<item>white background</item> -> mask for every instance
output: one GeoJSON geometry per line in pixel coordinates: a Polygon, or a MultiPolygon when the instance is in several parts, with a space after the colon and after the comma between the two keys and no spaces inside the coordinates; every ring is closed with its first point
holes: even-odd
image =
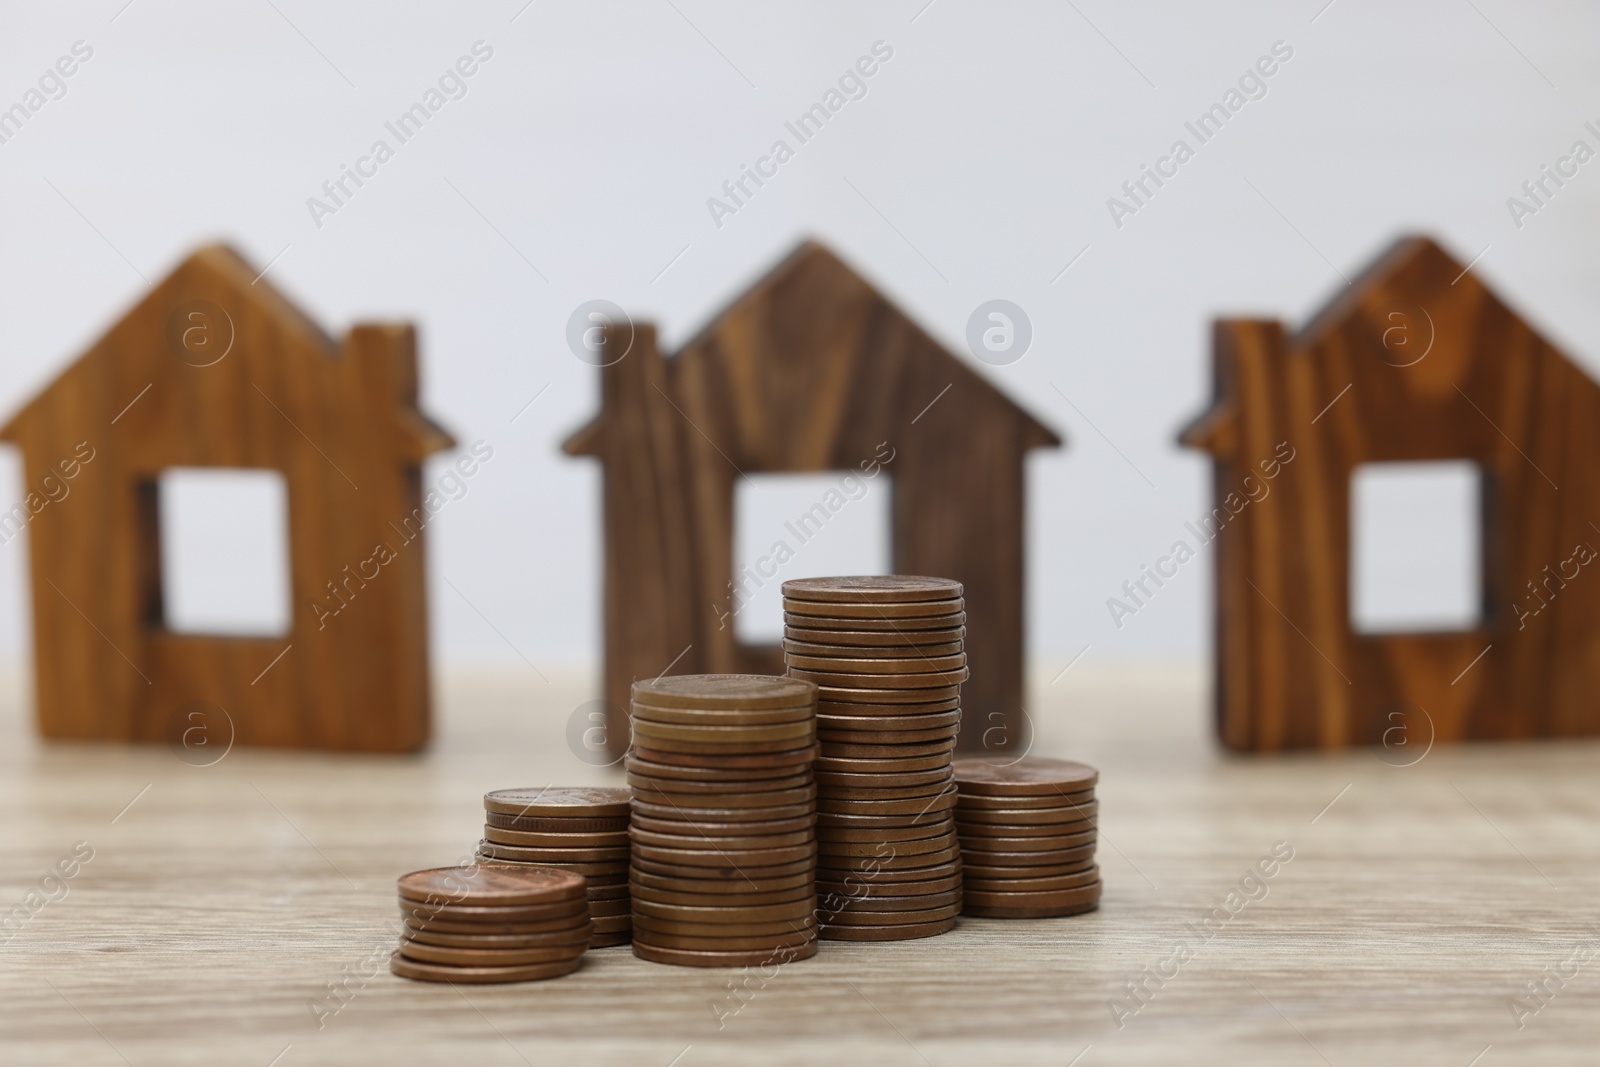
{"type": "MultiPolygon", "coordinates": [[[[424,407],[463,442],[490,441],[496,456],[429,530],[434,644],[439,661],[594,665],[599,655],[598,470],[557,447],[595,409],[597,374],[565,349],[564,323],[578,303],[603,296],[658,324],[673,347],[807,234],[820,237],[958,353],[971,310],[997,296],[1021,304],[1033,322],[1033,348],[1019,364],[980,370],[1071,441],[1030,461],[1029,643],[1038,663],[1090,658],[1199,660],[1209,652],[1210,549],[1119,631],[1104,602],[1207,509],[1207,464],[1173,444],[1176,428],[1208,403],[1208,319],[1242,311],[1302,320],[1402,231],[1428,230],[1479,271],[1526,316],[1588,367],[1600,359],[1599,160],[1518,231],[1505,204],[1521,185],[1600,123],[1600,9],[1574,3],[1349,0],[1246,4],[983,4],[953,0],[787,6],[656,0],[604,5],[553,0],[434,4],[103,2],[6,6],[0,20],[0,108],[12,104],[78,39],[95,55],[0,153],[0,411],[13,411],[75,357],[196,243],[225,237],[261,267],[281,254],[267,277],[336,335],[363,318],[409,318],[422,328],[424,407]],[[1115,228],[1105,202],[1280,39],[1294,58],[1138,215],[1115,228]],[[895,50],[868,87],[719,230],[705,203],[879,39],[895,50]],[[494,58],[319,231],[305,204],[479,39],[494,58]]],[[[0,655],[14,660],[28,649],[23,539],[0,547],[0,655]]],[[[21,497],[18,457],[8,449],[0,464],[0,503],[21,497]]]]}

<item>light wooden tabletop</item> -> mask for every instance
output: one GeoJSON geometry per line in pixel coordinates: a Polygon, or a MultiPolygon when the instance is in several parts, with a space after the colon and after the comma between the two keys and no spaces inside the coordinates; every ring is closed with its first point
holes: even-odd
{"type": "Polygon", "coordinates": [[[762,974],[652,966],[622,948],[593,951],[575,976],[529,985],[457,988],[396,980],[384,968],[397,874],[469,856],[479,835],[483,791],[527,784],[620,782],[620,774],[580,763],[563,741],[568,715],[585,700],[585,680],[553,673],[446,677],[436,746],[423,758],[347,758],[234,749],[213,766],[189,766],[166,748],[42,745],[33,738],[20,682],[5,685],[0,723],[0,911],[25,915],[0,953],[0,1060],[7,1064],[645,1064],[1079,1064],[1594,1064],[1600,1041],[1600,746],[1590,742],[1426,750],[1420,726],[1411,746],[1326,757],[1243,759],[1220,754],[1208,737],[1204,679],[1192,672],[1093,672],[1084,665],[1036,691],[1037,751],[1100,766],[1102,910],[1084,917],[1032,922],[969,919],[942,938],[887,945],[824,943],[817,957],[762,974]],[[1247,877],[1273,850],[1294,856],[1261,879],[1247,877]],[[59,884],[45,873],[62,859],[75,875],[59,884]]]}

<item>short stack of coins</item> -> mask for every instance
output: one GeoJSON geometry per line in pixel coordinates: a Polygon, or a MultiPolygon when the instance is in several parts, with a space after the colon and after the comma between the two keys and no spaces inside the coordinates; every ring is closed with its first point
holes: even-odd
{"type": "Polygon", "coordinates": [[[784,651],[789,675],[818,685],[817,836],[818,840],[817,883],[823,939],[888,941],[933,936],[953,928],[962,904],[962,861],[952,813],[955,797],[950,763],[960,725],[959,686],[968,676],[964,651],[965,619],[962,584],[947,579],[901,576],[796,579],[784,583],[785,630],[784,651]]]}
{"type": "Polygon", "coordinates": [[[1006,766],[982,759],[964,758],[955,762],[956,816],[964,860],[965,914],[997,918],[1041,918],[1071,915],[1096,909],[1102,888],[1095,856],[1098,806],[1094,794],[1099,771],[1083,764],[1064,760],[1028,757],[1006,766]]]}
{"type": "Polygon", "coordinates": [[[420,980],[477,983],[528,981],[561,976],[577,969],[593,934],[583,876],[541,867],[479,865],[422,870],[399,877],[398,886],[403,925],[398,951],[391,957],[391,971],[398,976],[420,980]]]}
{"type": "Polygon", "coordinates": [[[631,919],[628,884],[630,793],[625,788],[533,787],[486,793],[484,839],[479,843],[478,858],[496,864],[527,864],[556,868],[582,875],[587,879],[590,910],[595,925],[591,948],[625,944],[630,939],[631,919]]]}
{"type": "Polygon", "coordinates": [[[772,966],[816,953],[815,842],[815,686],[788,678],[744,675],[688,675],[637,683],[632,688],[632,746],[626,764],[633,793],[631,883],[634,955],[655,962],[694,966],[772,966]]]}

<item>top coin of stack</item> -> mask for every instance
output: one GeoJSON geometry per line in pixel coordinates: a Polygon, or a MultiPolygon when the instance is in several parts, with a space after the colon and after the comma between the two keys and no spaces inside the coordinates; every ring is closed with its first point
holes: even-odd
{"type": "Polygon", "coordinates": [[[817,882],[824,938],[840,940],[895,940],[929,936],[950,930],[961,907],[961,858],[952,815],[955,800],[950,765],[960,720],[959,686],[967,677],[962,585],[948,579],[900,576],[797,579],[784,583],[785,629],[784,652],[789,675],[816,683],[818,691],[817,830],[817,882]]]}
{"type": "Polygon", "coordinates": [[[631,888],[635,955],[652,961],[693,966],[775,965],[816,954],[814,792],[810,768],[815,755],[815,686],[786,678],[742,675],[688,675],[637,683],[632,688],[633,746],[626,763],[633,794],[631,888]]]}
{"type": "Polygon", "coordinates": [[[422,980],[479,983],[523,981],[555,977],[576,970],[593,933],[582,875],[540,867],[479,865],[415,871],[398,879],[398,889],[404,926],[398,951],[391,958],[391,971],[398,976],[422,980]]]}
{"type": "Polygon", "coordinates": [[[996,765],[974,757],[955,761],[956,815],[965,866],[965,913],[970,915],[1000,918],[1042,918],[1076,914],[1096,909],[1102,892],[1099,871],[1094,861],[1098,806],[1093,794],[1099,773],[1092,767],[1066,760],[1027,757],[1008,765],[996,765]]]}
{"type": "Polygon", "coordinates": [[[477,856],[496,864],[528,864],[561,869],[583,875],[588,881],[588,897],[595,927],[591,948],[622,944],[629,941],[631,926],[627,879],[628,856],[629,792],[626,788],[546,787],[498,790],[484,795],[486,821],[477,856]]]}

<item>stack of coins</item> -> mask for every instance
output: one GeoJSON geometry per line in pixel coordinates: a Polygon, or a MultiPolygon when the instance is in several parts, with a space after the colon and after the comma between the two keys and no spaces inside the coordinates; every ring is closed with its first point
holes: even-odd
{"type": "Polygon", "coordinates": [[[1010,765],[994,765],[982,759],[966,758],[955,762],[956,814],[965,866],[965,914],[998,918],[1039,918],[1071,915],[1096,909],[1101,895],[1100,873],[1094,861],[1098,805],[1093,792],[1099,776],[1095,768],[1071,761],[1028,757],[1010,765]]]}
{"type": "Polygon", "coordinates": [[[595,929],[591,948],[625,944],[630,939],[631,925],[627,872],[629,855],[629,790],[616,788],[535,787],[494,791],[485,795],[486,822],[477,857],[495,864],[526,864],[563,869],[586,877],[589,903],[595,929]]]}
{"type": "Polygon", "coordinates": [[[657,962],[696,966],[771,966],[816,953],[815,889],[815,788],[810,767],[815,755],[815,686],[786,678],[743,675],[692,675],[661,678],[632,686],[632,747],[626,765],[633,792],[631,883],[634,955],[657,962]]]}
{"type": "Polygon", "coordinates": [[[391,958],[391,973],[418,980],[480,983],[524,981],[555,977],[576,971],[593,933],[582,875],[540,867],[480,865],[423,870],[404,875],[398,881],[403,927],[399,948],[391,958]]]}
{"type": "Polygon", "coordinates": [[[897,940],[929,936],[951,930],[962,905],[961,857],[952,814],[955,798],[950,765],[960,723],[959,686],[967,677],[962,585],[947,579],[900,576],[797,579],[784,583],[785,657],[789,675],[818,685],[817,835],[818,841],[817,882],[823,938],[839,940],[897,940]]]}

